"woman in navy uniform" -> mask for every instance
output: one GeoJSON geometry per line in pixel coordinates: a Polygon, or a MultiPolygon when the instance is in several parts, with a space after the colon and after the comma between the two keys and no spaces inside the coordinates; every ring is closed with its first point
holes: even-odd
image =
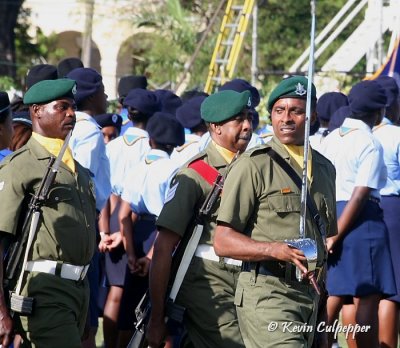
{"type": "Polygon", "coordinates": [[[387,101],[385,90],[375,81],[363,81],[352,87],[348,97],[352,115],[344,120],[343,125],[328,135],[323,143],[322,152],[334,165],[337,171],[336,184],[336,192],[338,223],[338,235],[327,239],[327,248],[330,254],[328,260],[327,290],[329,294],[328,303],[328,325],[332,324],[346,299],[352,299],[355,306],[355,324],[370,326],[366,332],[359,332],[354,335],[358,347],[378,347],[378,307],[381,299],[396,293],[395,285],[388,243],[387,229],[383,219],[383,213],[379,205],[380,197],[379,190],[385,186],[387,174],[383,159],[382,147],[372,134],[372,127],[381,122],[387,101]]]}
{"type": "Polygon", "coordinates": [[[400,128],[395,124],[398,122],[400,114],[400,108],[399,89],[394,78],[387,76],[380,76],[376,80],[385,90],[388,100],[385,116],[380,124],[374,127],[373,134],[379,141],[383,147],[384,159],[388,172],[388,179],[385,187],[381,189],[381,206],[384,212],[384,220],[388,228],[390,247],[397,289],[397,295],[381,301],[379,307],[379,322],[380,320],[379,334],[380,344],[392,348],[397,348],[399,327],[400,279],[400,235],[398,230],[400,222],[400,128]]]}

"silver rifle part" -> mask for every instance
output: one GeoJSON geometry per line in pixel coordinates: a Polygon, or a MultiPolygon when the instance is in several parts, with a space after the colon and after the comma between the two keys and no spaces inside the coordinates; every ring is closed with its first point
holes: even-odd
{"type": "MultiPolygon", "coordinates": [[[[308,266],[307,264],[308,271],[314,271],[316,266],[317,256],[317,246],[315,241],[309,238],[305,238],[306,219],[307,209],[308,175],[309,141],[311,117],[312,95],[312,87],[314,71],[315,34],[316,21],[315,14],[315,0],[311,0],[311,16],[310,49],[308,71],[307,97],[306,102],[306,116],[305,123],[303,163],[301,199],[300,216],[299,239],[289,240],[284,241],[289,245],[303,251],[307,259],[308,266]]],[[[300,269],[296,267],[296,277],[298,281],[303,281],[303,275],[300,269]]]]}

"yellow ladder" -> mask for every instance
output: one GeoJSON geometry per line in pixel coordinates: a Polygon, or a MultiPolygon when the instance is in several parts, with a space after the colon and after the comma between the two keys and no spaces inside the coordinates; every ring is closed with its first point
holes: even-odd
{"type": "Polygon", "coordinates": [[[246,0],[242,1],[236,0],[228,0],[227,5],[213,54],[211,60],[209,68],[209,72],[204,91],[210,94],[214,91],[215,87],[221,85],[232,78],[235,70],[238,58],[246,32],[254,4],[254,0],[246,0]]]}

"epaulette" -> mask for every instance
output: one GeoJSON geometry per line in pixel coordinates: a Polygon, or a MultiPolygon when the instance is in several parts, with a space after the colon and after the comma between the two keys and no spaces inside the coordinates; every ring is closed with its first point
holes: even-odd
{"type": "Polygon", "coordinates": [[[185,167],[189,167],[191,163],[195,162],[196,160],[203,159],[207,155],[205,151],[204,150],[200,152],[194,156],[187,162],[186,163],[184,166],[185,167]]]}
{"type": "Polygon", "coordinates": [[[27,151],[29,151],[29,148],[25,146],[24,146],[19,149],[11,153],[3,159],[3,160],[0,165],[1,166],[3,166],[9,163],[16,158],[22,154],[27,151]]]}
{"type": "Polygon", "coordinates": [[[198,140],[194,140],[189,142],[188,142],[184,144],[181,146],[175,148],[176,151],[179,152],[183,151],[186,148],[192,144],[200,142],[198,140]]]}
{"type": "Polygon", "coordinates": [[[123,136],[124,142],[129,146],[131,146],[135,144],[138,140],[146,138],[144,136],[132,135],[126,134],[124,135],[123,136]]]}
{"type": "Polygon", "coordinates": [[[254,156],[260,153],[265,153],[267,148],[272,147],[268,144],[260,144],[248,150],[241,155],[242,156],[247,154],[249,157],[254,156]]]}

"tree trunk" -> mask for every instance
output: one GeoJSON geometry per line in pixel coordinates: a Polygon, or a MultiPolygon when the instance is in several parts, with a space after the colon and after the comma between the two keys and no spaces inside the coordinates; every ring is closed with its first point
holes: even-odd
{"type": "Polygon", "coordinates": [[[15,61],[16,63],[15,50],[15,37],[14,28],[16,27],[18,15],[21,7],[24,0],[0,0],[0,76],[7,76],[15,78],[16,74],[16,68],[15,61]]]}

